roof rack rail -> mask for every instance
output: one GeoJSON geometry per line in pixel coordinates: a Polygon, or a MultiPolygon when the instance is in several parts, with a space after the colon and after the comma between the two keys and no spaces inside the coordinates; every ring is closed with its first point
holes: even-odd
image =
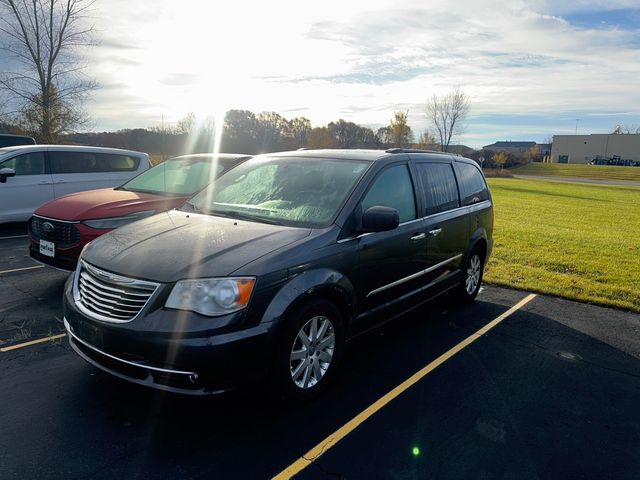
{"type": "Polygon", "coordinates": [[[390,153],[394,154],[399,153],[429,153],[440,154],[455,155],[451,153],[433,150],[419,149],[396,148],[392,148],[385,150],[386,153],[390,153]]]}

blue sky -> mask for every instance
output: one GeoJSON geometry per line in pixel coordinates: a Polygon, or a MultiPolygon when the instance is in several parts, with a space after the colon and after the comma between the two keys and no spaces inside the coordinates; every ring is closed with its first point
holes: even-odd
{"type": "MultiPolygon", "coordinates": [[[[541,142],[554,134],[590,133],[610,132],[616,124],[640,125],[640,6],[636,0],[554,2],[550,1],[447,0],[389,2],[384,0],[301,2],[287,0],[274,2],[255,1],[213,2],[206,0],[135,2],[128,0],[97,0],[93,16],[99,45],[83,52],[90,74],[101,83],[88,106],[95,130],[143,127],[175,122],[192,110],[201,115],[219,114],[230,108],[278,112],[287,117],[306,116],[316,126],[340,118],[375,127],[387,124],[395,110],[409,110],[410,125],[417,134],[429,128],[424,111],[427,98],[459,86],[470,95],[472,108],[464,131],[457,141],[475,147],[501,140],[535,140],[541,142]]],[[[0,56],[0,70],[8,61],[0,56]]]]}
{"type": "Polygon", "coordinates": [[[623,30],[638,31],[640,28],[640,9],[636,8],[616,8],[611,10],[604,10],[600,9],[591,11],[587,10],[585,11],[577,10],[563,15],[563,18],[572,25],[579,28],[590,29],[609,29],[611,28],[623,30]]]}

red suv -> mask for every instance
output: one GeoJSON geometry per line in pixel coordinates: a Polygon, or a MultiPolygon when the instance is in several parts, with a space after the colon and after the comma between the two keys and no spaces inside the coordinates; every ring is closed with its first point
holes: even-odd
{"type": "Polygon", "coordinates": [[[142,173],[119,187],[86,191],[68,195],[43,204],[35,212],[28,224],[30,239],[30,256],[39,262],[64,270],[73,271],[76,267],[78,258],[84,246],[97,237],[126,224],[182,205],[187,199],[224,173],[250,158],[246,155],[230,154],[195,154],[172,158],[142,173]]]}

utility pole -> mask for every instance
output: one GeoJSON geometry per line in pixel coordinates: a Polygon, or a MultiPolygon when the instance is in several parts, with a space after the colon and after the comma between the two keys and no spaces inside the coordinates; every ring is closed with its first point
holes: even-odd
{"type": "Polygon", "coordinates": [[[578,129],[578,124],[580,120],[581,119],[576,119],[575,134],[576,135],[577,135],[578,129]]]}

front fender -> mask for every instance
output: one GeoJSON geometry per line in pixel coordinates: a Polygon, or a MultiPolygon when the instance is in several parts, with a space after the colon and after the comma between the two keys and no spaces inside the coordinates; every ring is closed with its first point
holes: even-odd
{"type": "Polygon", "coordinates": [[[320,268],[306,271],[294,276],[284,285],[280,289],[273,298],[262,316],[261,323],[280,322],[290,312],[307,299],[318,296],[323,296],[337,302],[343,311],[348,323],[355,316],[356,306],[356,297],[355,290],[351,282],[345,275],[338,271],[325,268],[320,268]]]}

